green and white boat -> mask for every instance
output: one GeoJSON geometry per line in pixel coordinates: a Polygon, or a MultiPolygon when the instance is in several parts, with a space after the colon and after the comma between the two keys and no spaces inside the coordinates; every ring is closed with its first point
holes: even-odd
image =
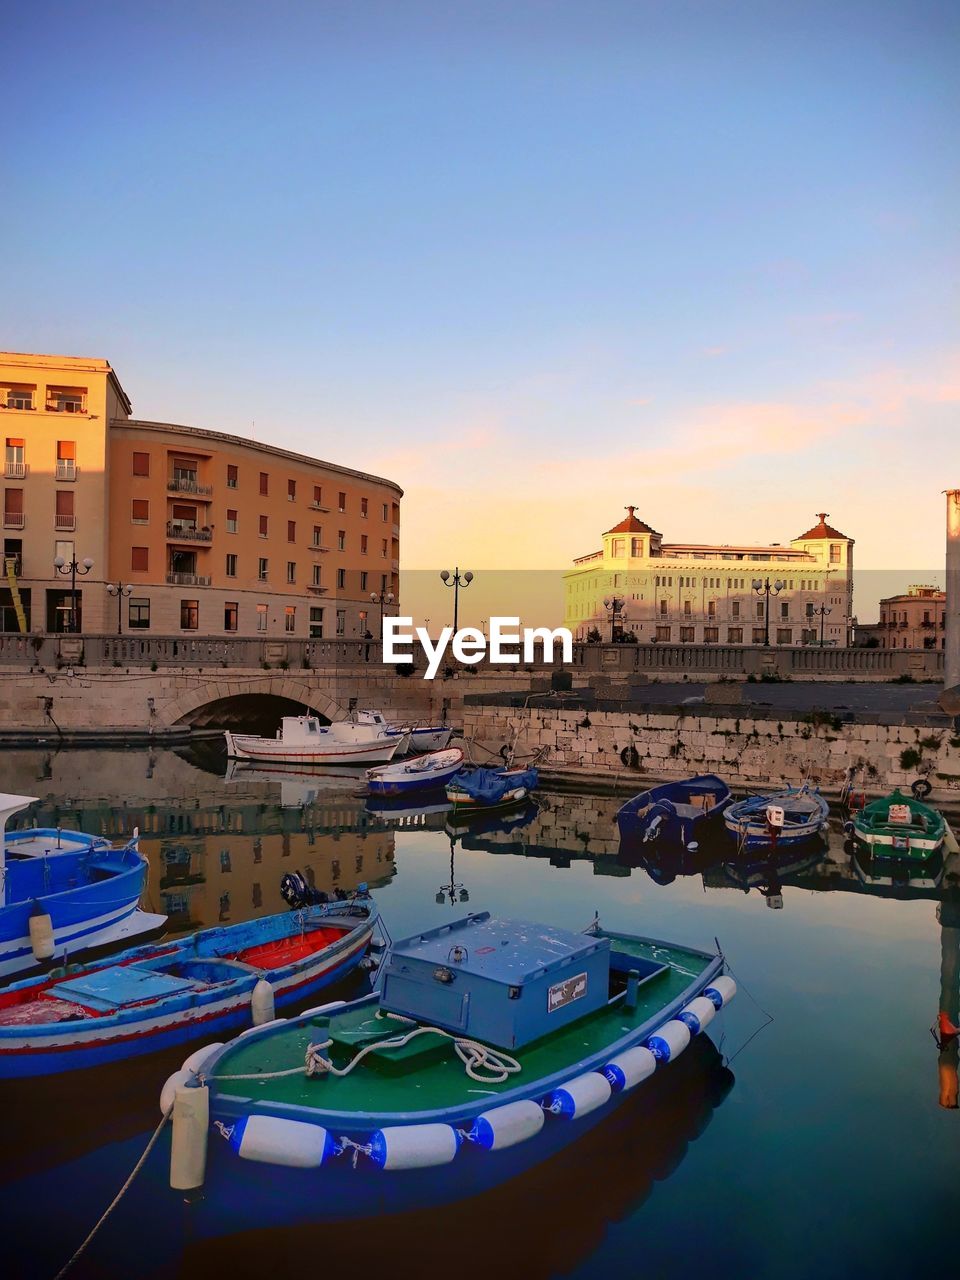
{"type": "Polygon", "coordinates": [[[937,810],[911,795],[905,795],[897,788],[889,795],[868,804],[855,815],[848,827],[857,849],[875,861],[885,860],[914,864],[926,863],[941,856],[947,831],[945,819],[937,810]]]}

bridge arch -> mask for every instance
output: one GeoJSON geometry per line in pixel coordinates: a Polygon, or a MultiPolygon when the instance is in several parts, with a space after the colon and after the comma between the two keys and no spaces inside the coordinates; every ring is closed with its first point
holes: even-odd
{"type": "Polygon", "coordinates": [[[220,717],[235,712],[239,715],[258,704],[261,713],[270,710],[277,722],[282,715],[314,713],[327,722],[343,718],[343,708],[322,690],[294,677],[264,677],[213,680],[177,690],[171,697],[163,701],[158,700],[154,710],[156,721],[163,726],[219,722],[220,717]]]}

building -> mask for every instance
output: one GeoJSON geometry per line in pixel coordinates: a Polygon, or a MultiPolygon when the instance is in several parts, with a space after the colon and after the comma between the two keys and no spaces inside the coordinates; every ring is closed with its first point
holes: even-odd
{"type": "Polygon", "coordinates": [[[565,573],[565,623],[577,639],[634,639],[640,643],[820,645],[847,645],[852,621],[853,541],[826,523],[827,513],[820,513],[817,524],[785,545],[711,545],[664,542],[661,534],[636,517],[633,505],[625,519],[604,534],[602,549],[576,559],[573,568],[565,573]]]}
{"type": "Polygon", "coordinates": [[[389,480],[250,440],[197,428],[138,420],[112,367],[104,360],[0,352],[0,415],[5,443],[3,526],[5,574],[0,592],[0,628],[4,631],[83,631],[219,637],[230,634],[325,638],[360,637],[380,616],[371,594],[398,591],[401,488],[389,480]]]}
{"type": "Polygon", "coordinates": [[[857,643],[871,647],[928,649],[945,648],[946,593],[933,585],[910,585],[908,593],[880,599],[880,622],[857,629],[857,643]]]}

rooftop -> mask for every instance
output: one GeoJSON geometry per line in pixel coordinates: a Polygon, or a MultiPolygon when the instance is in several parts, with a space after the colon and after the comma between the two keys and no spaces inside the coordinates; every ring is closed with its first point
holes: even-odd
{"type": "Polygon", "coordinates": [[[636,507],[631,505],[626,508],[628,516],[610,530],[605,531],[609,534],[614,533],[645,533],[660,536],[655,530],[635,516],[636,507]]]}
{"type": "Polygon", "coordinates": [[[829,513],[818,513],[818,523],[793,541],[812,540],[834,538],[848,540],[847,536],[826,523],[829,513]]]}

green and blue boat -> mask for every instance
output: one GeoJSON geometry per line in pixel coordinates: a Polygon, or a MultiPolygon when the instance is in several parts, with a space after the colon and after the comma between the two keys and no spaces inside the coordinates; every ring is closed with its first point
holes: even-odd
{"type": "Polygon", "coordinates": [[[890,795],[869,803],[857,812],[847,826],[847,831],[859,852],[874,861],[894,862],[918,866],[931,863],[942,856],[947,830],[946,820],[936,809],[912,795],[906,795],[896,788],[890,795]]]}

